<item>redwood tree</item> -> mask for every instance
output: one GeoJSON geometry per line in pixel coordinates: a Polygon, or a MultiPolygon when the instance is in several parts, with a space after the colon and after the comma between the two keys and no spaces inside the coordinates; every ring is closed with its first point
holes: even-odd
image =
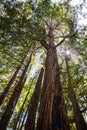
{"type": "Polygon", "coordinates": [[[22,106],[18,115],[15,123],[14,122],[13,130],[16,130],[17,128],[17,124],[19,127],[21,120],[20,122],[21,118],[21,115],[23,111],[23,109],[27,99],[31,89],[33,82],[34,78],[33,78],[30,85],[28,89],[28,91],[23,102],[22,106]]]}
{"type": "Polygon", "coordinates": [[[21,65],[22,65],[25,58],[24,57],[21,63],[22,64],[18,66],[15,72],[7,85],[4,91],[1,93],[0,98],[0,107],[2,105],[4,100],[7,95],[7,94],[9,91],[9,90],[13,84],[13,83],[15,80],[20,69],[21,69],[21,65]]]}
{"type": "Polygon", "coordinates": [[[40,90],[43,76],[44,69],[42,68],[38,79],[36,84],[35,89],[31,98],[30,102],[29,103],[28,110],[28,114],[27,119],[25,125],[25,130],[35,130],[35,121],[37,109],[39,99],[40,95],[40,90]]]}
{"type": "MultiPolygon", "coordinates": [[[[56,48],[68,38],[68,37],[72,39],[71,34],[73,34],[74,33],[67,23],[72,27],[71,21],[73,13],[71,9],[69,13],[65,10],[69,10],[70,6],[66,9],[67,2],[55,4],[52,3],[51,0],[32,0],[25,2],[18,2],[14,0],[9,1],[5,2],[7,0],[4,0],[0,2],[1,4],[0,8],[2,13],[0,15],[1,21],[0,19],[0,24],[2,25],[0,29],[0,35],[1,39],[0,42],[3,44],[1,45],[6,44],[6,47],[10,48],[8,53],[10,53],[15,50],[16,47],[18,53],[19,52],[17,56],[20,56],[31,49],[31,47],[29,47],[29,43],[33,45],[33,50],[36,50],[35,53],[37,52],[36,45],[37,43],[37,48],[38,48],[44,47],[46,51],[45,51],[47,55],[46,56],[45,69],[44,82],[42,91],[41,96],[39,114],[37,124],[37,130],[69,130],[69,126],[66,109],[63,96],[61,83],[60,78],[59,66],[58,64],[57,51],[61,51],[56,48]]],[[[12,115],[13,111],[14,108],[17,102],[23,87],[26,78],[23,74],[18,84],[14,91],[5,111],[5,112],[2,117],[0,124],[0,128],[1,130],[5,130],[12,115]]],[[[26,117],[28,110],[27,108],[24,116],[22,116],[22,120],[21,120],[19,129],[21,130],[25,122],[26,117]]],[[[75,24],[74,26],[76,26],[77,22],[75,18],[74,20],[75,24]]],[[[67,44],[71,45],[71,43],[67,41],[67,44]]],[[[77,33],[77,27],[75,30],[76,30],[77,33]]],[[[74,42],[73,45],[75,45],[74,42]]]]}
{"type": "Polygon", "coordinates": [[[24,84],[26,80],[26,73],[28,69],[29,65],[31,62],[31,55],[30,58],[28,60],[26,66],[25,64],[25,69],[24,69],[19,81],[15,88],[11,97],[6,107],[6,109],[0,121],[0,130],[6,130],[10,119],[13,113],[14,109],[14,107],[15,107],[18,100],[21,92],[23,88],[24,84]]]}
{"type": "Polygon", "coordinates": [[[66,55],[65,57],[66,67],[68,82],[68,86],[69,96],[72,103],[73,110],[75,123],[76,123],[76,129],[79,130],[86,130],[87,128],[87,124],[86,124],[82,115],[82,111],[81,113],[79,106],[77,102],[76,96],[72,85],[70,73],[69,69],[68,60],[68,56],[66,55]]]}
{"type": "MultiPolygon", "coordinates": [[[[50,26],[49,33],[49,47],[47,49],[47,55],[46,59],[45,70],[44,83],[43,88],[42,95],[40,103],[40,109],[38,121],[37,126],[37,130],[41,130],[39,129],[46,130],[69,130],[69,125],[68,121],[67,114],[64,102],[60,80],[60,78],[58,62],[57,56],[56,47],[54,43],[54,37],[53,30],[52,26],[50,26]]],[[[63,42],[62,40],[61,43],[63,42]]]]}

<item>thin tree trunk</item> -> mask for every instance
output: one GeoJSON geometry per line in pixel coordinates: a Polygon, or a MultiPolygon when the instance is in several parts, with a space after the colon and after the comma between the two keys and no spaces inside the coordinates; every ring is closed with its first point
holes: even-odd
{"type": "Polygon", "coordinates": [[[30,58],[26,66],[25,67],[25,68],[23,72],[17,85],[15,88],[10,100],[7,105],[6,109],[0,121],[0,130],[6,130],[7,127],[10,119],[13,113],[14,109],[14,107],[15,107],[18,100],[23,87],[26,79],[26,73],[28,68],[31,61],[31,55],[30,58]]]}
{"type": "Polygon", "coordinates": [[[68,79],[68,87],[70,99],[72,103],[73,110],[75,123],[76,123],[76,129],[79,130],[86,130],[87,128],[87,124],[85,122],[79,107],[77,102],[75,94],[72,86],[70,73],[69,68],[67,56],[65,58],[66,64],[66,68],[68,79]]]}
{"type": "Polygon", "coordinates": [[[22,122],[21,119],[18,125],[18,129],[22,130],[23,126],[27,116],[29,107],[30,101],[30,99],[28,105],[28,106],[24,114],[22,122]],[[21,125],[20,126],[20,124],[21,124],[21,125]]]}
{"type": "Polygon", "coordinates": [[[6,98],[7,94],[9,91],[9,90],[11,87],[16,78],[19,71],[21,67],[22,63],[23,65],[24,58],[21,63],[21,65],[18,66],[16,70],[11,79],[7,85],[4,91],[1,93],[0,98],[0,107],[2,105],[5,98],[6,98]]]}
{"type": "Polygon", "coordinates": [[[35,130],[35,121],[37,108],[40,95],[40,89],[43,76],[44,69],[42,68],[38,79],[36,84],[35,89],[30,101],[28,110],[28,114],[27,119],[25,125],[25,130],[35,130]]]}
{"type": "Polygon", "coordinates": [[[28,113],[29,104],[28,106],[23,117],[23,121],[22,119],[21,126],[19,123],[18,129],[21,130],[22,130],[26,117],[28,113]]]}
{"type": "Polygon", "coordinates": [[[26,117],[28,112],[28,107],[25,111],[24,116],[23,113],[21,114],[20,119],[18,123],[17,129],[20,130],[22,130],[26,117]]]}
{"type": "Polygon", "coordinates": [[[31,88],[34,78],[33,79],[27,93],[23,103],[19,113],[17,117],[16,121],[14,125],[13,130],[16,130],[18,122],[22,113],[24,106],[28,96],[31,89],[31,88]]]}
{"type": "Polygon", "coordinates": [[[60,76],[59,71],[58,62],[56,49],[54,44],[54,37],[51,29],[50,28],[49,37],[49,49],[47,50],[47,54],[45,68],[46,66],[45,71],[44,83],[42,95],[40,103],[40,109],[39,116],[37,124],[37,130],[69,130],[69,125],[68,121],[67,114],[65,107],[62,91],[60,80],[60,76]]]}

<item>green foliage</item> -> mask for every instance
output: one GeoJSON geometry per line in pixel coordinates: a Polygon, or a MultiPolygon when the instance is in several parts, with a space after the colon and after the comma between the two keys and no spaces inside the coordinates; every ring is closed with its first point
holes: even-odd
{"type": "MultiPolygon", "coordinates": [[[[38,63],[45,65],[44,63],[46,54],[46,49],[42,54],[43,49],[40,45],[40,41],[44,39],[45,39],[48,45],[49,39],[49,26],[56,27],[54,32],[55,38],[54,40],[56,44],[59,43],[60,39],[68,34],[72,35],[73,33],[73,37],[67,39],[63,46],[63,48],[61,44],[58,53],[61,57],[59,60],[61,76],[62,86],[66,104],[70,121],[72,121],[74,116],[73,117],[72,105],[68,95],[67,82],[66,70],[64,60],[65,56],[61,54],[64,53],[65,46],[70,49],[74,49],[77,53],[73,54],[69,57],[69,62],[72,81],[73,88],[74,88],[77,100],[81,110],[83,110],[87,105],[87,94],[86,96],[87,90],[87,57],[86,55],[87,51],[87,36],[86,34],[87,30],[86,26],[81,32],[78,31],[74,22],[75,21],[74,16],[74,11],[73,13],[71,6],[67,10],[68,5],[67,2],[62,3],[54,4],[49,0],[38,0],[36,1],[30,0],[26,2],[19,2],[16,0],[2,0],[4,1],[0,1],[0,51],[0,93],[3,91],[12,76],[15,71],[17,66],[18,66],[25,55],[29,55],[32,51],[33,52],[33,56],[31,66],[31,68],[38,69],[35,73],[37,79],[38,75],[37,71],[41,68],[38,68],[40,67],[34,68],[37,61],[38,63]],[[35,61],[35,57],[37,57],[40,55],[39,59],[40,61],[41,62],[38,61],[38,57],[35,61]],[[74,55],[76,59],[77,57],[77,63],[73,59],[74,55]],[[58,25],[56,28],[57,23],[58,25]],[[56,37],[61,37],[59,38],[56,37]]],[[[19,112],[31,83],[31,79],[28,77],[27,82],[24,87],[17,104],[12,118],[9,127],[12,128],[14,124],[16,118],[19,112]]],[[[27,107],[35,87],[36,81],[34,81],[34,82],[31,89],[23,109],[22,115],[24,113],[27,107]]],[[[0,115],[2,115],[5,109],[7,103],[10,98],[11,95],[14,88],[15,87],[13,87],[3,105],[0,112],[0,115]]],[[[75,126],[74,121],[69,125],[71,126],[71,130],[75,130],[75,126]]],[[[27,73],[27,75],[29,76],[30,69],[27,73]]],[[[86,111],[83,115],[87,115],[86,111]]],[[[17,76],[17,80],[19,79],[17,76]]]]}

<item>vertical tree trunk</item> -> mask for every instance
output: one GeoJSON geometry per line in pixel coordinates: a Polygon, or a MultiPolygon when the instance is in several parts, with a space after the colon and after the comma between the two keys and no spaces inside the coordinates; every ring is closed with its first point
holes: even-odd
{"type": "Polygon", "coordinates": [[[30,58],[26,66],[25,67],[24,71],[23,72],[17,85],[15,88],[10,100],[7,105],[6,109],[0,121],[0,130],[6,130],[7,127],[10,119],[13,113],[14,109],[15,106],[17,102],[23,87],[26,79],[26,73],[28,68],[31,61],[31,55],[30,58]]]}
{"type": "Polygon", "coordinates": [[[16,78],[17,75],[21,67],[22,63],[23,65],[24,58],[21,63],[21,65],[18,66],[16,70],[11,79],[7,85],[4,91],[1,93],[0,98],[0,107],[2,105],[4,100],[7,95],[8,92],[16,78]]]}
{"type": "Polygon", "coordinates": [[[42,68],[38,79],[36,84],[35,89],[30,101],[28,110],[28,114],[25,126],[25,130],[35,130],[35,121],[37,108],[40,95],[40,89],[43,75],[44,69],[42,68]]]}
{"type": "Polygon", "coordinates": [[[44,83],[42,95],[40,103],[40,109],[39,116],[37,124],[37,130],[69,130],[69,125],[66,111],[64,101],[61,87],[59,71],[57,55],[56,48],[54,46],[54,39],[53,35],[52,30],[50,30],[49,37],[49,49],[47,51],[46,63],[45,68],[46,66],[45,71],[44,83]]]}
{"type": "Polygon", "coordinates": [[[14,125],[13,130],[16,130],[18,122],[22,113],[24,106],[28,96],[31,89],[31,88],[34,78],[33,79],[27,93],[23,103],[19,113],[17,117],[16,121],[14,125]]]}
{"type": "Polygon", "coordinates": [[[86,130],[87,128],[87,124],[85,122],[79,107],[77,102],[75,94],[72,86],[70,73],[69,70],[69,68],[67,56],[65,58],[66,64],[66,68],[68,79],[68,87],[70,99],[71,100],[73,109],[74,117],[76,125],[76,129],[79,130],[86,130]]]}

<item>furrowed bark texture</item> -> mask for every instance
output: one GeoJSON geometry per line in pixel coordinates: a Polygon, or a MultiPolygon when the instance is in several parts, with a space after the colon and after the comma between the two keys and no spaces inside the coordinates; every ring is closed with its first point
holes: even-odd
{"type": "Polygon", "coordinates": [[[18,66],[16,70],[11,79],[7,85],[4,91],[1,93],[0,98],[0,107],[2,105],[5,98],[6,98],[7,94],[9,91],[9,90],[14,82],[20,69],[22,64],[23,64],[24,59],[23,59],[20,66],[18,66]]]}
{"type": "Polygon", "coordinates": [[[69,125],[68,121],[67,114],[65,107],[62,91],[61,87],[60,78],[58,63],[56,48],[54,48],[55,44],[54,46],[54,38],[52,32],[52,30],[50,30],[49,37],[49,49],[47,50],[47,54],[45,68],[45,73],[43,89],[42,95],[40,103],[40,109],[39,116],[37,124],[37,129],[35,130],[69,130],[69,125]]]}
{"type": "Polygon", "coordinates": [[[86,130],[87,128],[87,124],[85,122],[79,107],[77,102],[74,90],[71,82],[71,78],[69,68],[68,61],[67,57],[65,58],[66,64],[66,68],[68,80],[68,87],[70,99],[72,103],[73,110],[75,123],[76,123],[76,129],[79,130],[86,130]]]}
{"type": "Polygon", "coordinates": [[[13,93],[11,97],[9,102],[8,103],[5,111],[0,121],[0,130],[6,130],[10,119],[12,115],[17,102],[21,93],[23,87],[26,80],[26,73],[28,68],[31,61],[31,55],[30,58],[26,66],[25,67],[24,71],[23,72],[17,85],[15,88],[13,93]]]}
{"type": "Polygon", "coordinates": [[[43,76],[44,69],[42,68],[38,79],[36,84],[35,89],[30,101],[28,111],[28,115],[25,126],[25,130],[35,130],[35,121],[37,108],[40,95],[40,89],[43,76]]]}

